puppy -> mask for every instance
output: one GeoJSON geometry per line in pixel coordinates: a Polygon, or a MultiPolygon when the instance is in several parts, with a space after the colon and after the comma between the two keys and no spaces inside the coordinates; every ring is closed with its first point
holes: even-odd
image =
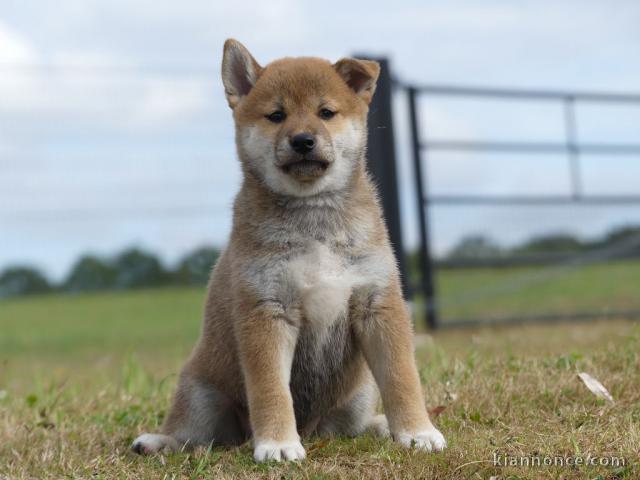
{"type": "Polygon", "coordinates": [[[178,389],[161,434],[143,434],[131,446],[137,453],[152,453],[164,449],[175,451],[198,445],[239,445],[252,437],[255,461],[305,459],[301,435],[357,435],[368,429],[389,433],[402,445],[432,451],[445,449],[445,439],[428,418],[414,359],[411,321],[401,293],[399,277],[375,189],[366,171],[366,120],[380,67],[375,62],[346,58],[334,64],[318,58],[285,58],[261,67],[243,45],[230,39],[224,45],[222,79],[235,122],[237,151],[245,178],[234,204],[233,228],[228,246],[210,276],[201,337],[180,375],[178,389]],[[386,416],[374,414],[380,391],[386,416]]]}

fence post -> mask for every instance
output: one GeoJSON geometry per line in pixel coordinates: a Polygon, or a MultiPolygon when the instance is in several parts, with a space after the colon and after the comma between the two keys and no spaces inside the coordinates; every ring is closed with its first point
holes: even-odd
{"type": "Polygon", "coordinates": [[[408,97],[412,148],[414,167],[414,173],[420,233],[420,254],[421,288],[425,301],[427,326],[432,329],[436,329],[438,325],[435,284],[430,246],[428,216],[428,195],[424,184],[426,180],[423,175],[423,168],[421,151],[422,147],[419,130],[417,113],[416,98],[417,90],[410,86],[407,90],[408,97]]]}
{"type": "Polygon", "coordinates": [[[368,168],[375,182],[380,193],[385,220],[400,272],[404,297],[408,300],[411,293],[409,286],[408,272],[406,266],[405,252],[403,246],[397,180],[397,171],[392,109],[392,82],[388,59],[371,57],[364,55],[354,55],[358,58],[377,61],[380,65],[380,74],[377,82],[376,91],[370,105],[368,121],[368,148],[367,152],[368,168]]]}

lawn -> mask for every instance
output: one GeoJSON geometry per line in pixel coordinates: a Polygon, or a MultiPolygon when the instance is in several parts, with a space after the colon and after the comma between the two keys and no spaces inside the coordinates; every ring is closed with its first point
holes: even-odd
{"type": "Polygon", "coordinates": [[[0,301],[0,478],[488,478],[640,478],[640,324],[623,320],[574,324],[453,330],[418,336],[416,352],[429,408],[438,414],[434,420],[446,437],[450,448],[440,455],[406,451],[389,441],[370,437],[305,440],[308,458],[303,464],[253,464],[250,445],[232,449],[199,450],[190,454],[142,458],[128,452],[128,445],[139,432],[156,430],[167,408],[175,385],[175,375],[198,334],[203,293],[202,289],[171,289],[154,291],[70,296],[48,296],[0,301]],[[616,466],[504,466],[521,456],[539,458],[552,457],[618,458],[616,466]],[[576,377],[584,371],[599,379],[612,392],[614,403],[597,398],[576,377]],[[495,454],[501,465],[493,465],[495,454]]]}
{"type": "Polygon", "coordinates": [[[595,264],[566,266],[554,265],[538,267],[494,268],[439,270],[436,277],[442,320],[455,319],[497,318],[518,315],[535,315],[551,313],[601,312],[614,311],[640,310],[640,260],[621,260],[595,264]]]}

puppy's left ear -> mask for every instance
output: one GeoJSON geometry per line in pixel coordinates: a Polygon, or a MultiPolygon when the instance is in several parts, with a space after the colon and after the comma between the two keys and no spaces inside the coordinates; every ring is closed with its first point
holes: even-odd
{"type": "Polygon", "coordinates": [[[380,67],[378,62],[367,60],[362,60],[351,58],[345,58],[340,60],[333,65],[334,68],[352,90],[369,105],[375,91],[376,84],[380,71],[380,67]]]}

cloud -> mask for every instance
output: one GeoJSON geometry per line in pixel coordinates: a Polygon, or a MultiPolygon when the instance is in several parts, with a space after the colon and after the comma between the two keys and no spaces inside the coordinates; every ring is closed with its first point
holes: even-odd
{"type": "Polygon", "coordinates": [[[185,79],[169,81],[157,78],[148,80],[147,84],[140,96],[131,105],[131,111],[125,123],[128,127],[145,126],[149,127],[161,125],[173,125],[177,122],[183,122],[192,120],[205,112],[211,113],[220,106],[220,102],[214,102],[211,82],[205,82],[201,79],[185,79]]]}
{"type": "Polygon", "coordinates": [[[36,52],[30,43],[16,31],[5,24],[0,19],[0,68],[2,64],[19,63],[29,63],[34,62],[37,58],[36,52]]]}

